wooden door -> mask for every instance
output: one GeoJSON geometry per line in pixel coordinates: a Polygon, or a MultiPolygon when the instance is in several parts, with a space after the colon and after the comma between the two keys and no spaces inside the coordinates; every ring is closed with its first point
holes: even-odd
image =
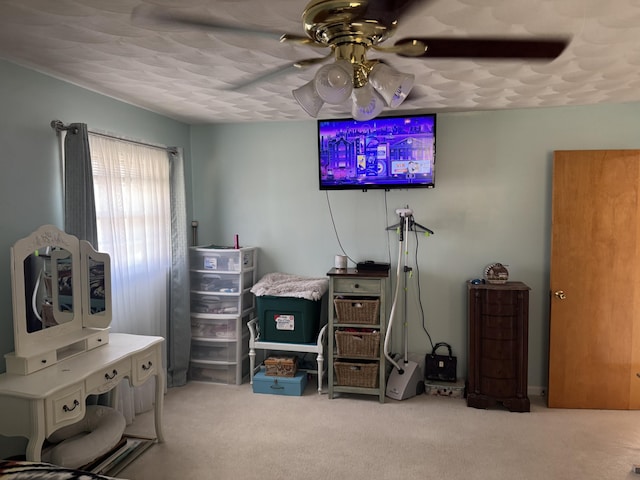
{"type": "Polygon", "coordinates": [[[636,409],[640,408],[640,350],[640,150],[618,150],[614,151],[560,151],[555,153],[553,171],[550,301],[550,333],[548,407],[612,409],[636,409]]]}

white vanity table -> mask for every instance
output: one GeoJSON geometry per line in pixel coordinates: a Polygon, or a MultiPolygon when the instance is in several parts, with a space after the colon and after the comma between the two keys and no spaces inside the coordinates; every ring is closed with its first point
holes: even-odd
{"type": "Polygon", "coordinates": [[[108,327],[111,321],[110,261],[108,255],[93,250],[89,244],[63,232],[47,224],[14,245],[11,256],[15,352],[6,354],[7,372],[0,375],[0,434],[7,436],[23,436],[29,438],[26,454],[27,460],[40,461],[43,441],[57,429],[80,421],[85,415],[85,400],[88,395],[104,393],[114,388],[125,377],[135,387],[155,376],[155,428],[158,441],[163,441],[162,415],[165,380],[162,359],[162,337],[109,333],[108,327]]]}
{"type": "Polygon", "coordinates": [[[165,383],[161,355],[163,338],[113,333],[108,344],[69,358],[29,375],[5,374],[0,375],[0,411],[4,412],[0,417],[0,434],[8,436],[23,436],[29,439],[25,459],[38,462],[41,457],[41,449],[45,438],[58,429],[81,420],[85,413],[85,400],[88,395],[104,393],[115,387],[126,376],[132,386],[140,385],[152,376],[156,376],[155,397],[155,428],[158,441],[163,441],[162,418],[164,387],[165,383]]]}

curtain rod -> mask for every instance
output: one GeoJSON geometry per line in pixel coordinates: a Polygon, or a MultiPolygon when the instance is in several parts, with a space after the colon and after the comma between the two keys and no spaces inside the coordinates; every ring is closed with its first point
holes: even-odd
{"type": "Polygon", "coordinates": [[[50,122],[50,126],[58,133],[62,131],[66,131],[73,130],[73,133],[77,133],[77,129],[76,127],[72,127],[69,125],[65,126],[62,121],[58,120],[53,120],[50,122]]]}
{"type": "MultiPolygon", "coordinates": [[[[118,140],[143,146],[161,149],[166,151],[171,154],[176,155],[178,152],[176,147],[167,147],[155,145],[148,143],[140,141],[128,139],[121,137],[100,132],[89,130],[89,133],[99,136],[118,140]]],[[[57,120],[53,120],[50,124],[53,129],[58,133],[62,131],[72,131],[75,135],[78,131],[77,127],[73,127],[70,125],[64,125],[63,121],[57,120]]]]}

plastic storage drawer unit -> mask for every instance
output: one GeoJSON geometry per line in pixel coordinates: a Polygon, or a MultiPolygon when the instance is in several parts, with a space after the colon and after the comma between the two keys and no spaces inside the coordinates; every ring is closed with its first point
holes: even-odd
{"type": "Polygon", "coordinates": [[[253,378],[253,392],[257,393],[281,395],[294,396],[302,396],[307,383],[307,376],[306,372],[297,372],[294,377],[268,376],[267,376],[263,370],[255,374],[253,378]]]}

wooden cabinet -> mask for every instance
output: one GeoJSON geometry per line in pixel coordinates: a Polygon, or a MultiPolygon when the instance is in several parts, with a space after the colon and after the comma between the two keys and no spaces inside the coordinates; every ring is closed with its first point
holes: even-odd
{"type": "Polygon", "coordinates": [[[468,306],[469,338],[467,396],[467,406],[478,408],[487,408],[499,402],[512,412],[530,412],[530,402],[527,395],[528,367],[528,329],[529,287],[521,282],[508,282],[504,284],[468,284],[468,306]]]}
{"type": "Polygon", "coordinates": [[[333,398],[336,393],[352,393],[378,396],[380,402],[384,404],[386,391],[386,363],[383,349],[386,330],[386,315],[385,296],[388,272],[360,272],[355,269],[332,269],[327,274],[329,278],[328,359],[328,388],[329,398],[333,398]],[[344,343],[338,344],[339,339],[344,343]]]}

